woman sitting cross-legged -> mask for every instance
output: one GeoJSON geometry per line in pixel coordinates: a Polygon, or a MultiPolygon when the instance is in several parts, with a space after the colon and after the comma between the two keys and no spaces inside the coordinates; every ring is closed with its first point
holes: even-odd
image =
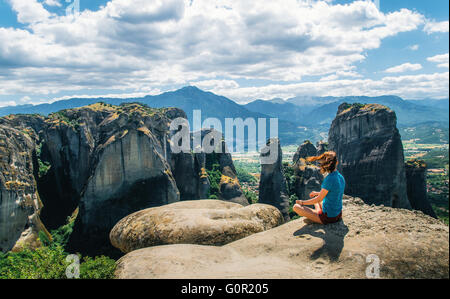
{"type": "Polygon", "coordinates": [[[316,223],[322,224],[326,224],[338,222],[342,217],[342,200],[345,188],[345,179],[336,168],[338,164],[337,158],[335,152],[329,151],[319,156],[307,158],[309,162],[319,161],[320,167],[322,173],[328,173],[322,184],[320,193],[315,191],[311,192],[309,200],[298,200],[294,206],[293,210],[299,215],[307,218],[316,223]],[[315,207],[314,209],[306,207],[308,204],[315,207]]]}

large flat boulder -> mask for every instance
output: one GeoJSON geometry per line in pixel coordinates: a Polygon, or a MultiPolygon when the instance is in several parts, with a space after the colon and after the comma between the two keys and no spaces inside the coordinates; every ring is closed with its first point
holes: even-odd
{"type": "Polygon", "coordinates": [[[259,279],[274,278],[366,278],[371,277],[390,278],[449,278],[449,228],[441,222],[420,212],[381,206],[371,206],[364,204],[361,199],[352,198],[344,201],[344,217],[342,222],[326,226],[306,223],[302,218],[231,243],[221,247],[179,244],[140,249],[127,254],[119,260],[116,274],[116,278],[187,278],[191,279],[220,278],[228,279],[249,278],[259,279]]]}
{"type": "Polygon", "coordinates": [[[223,245],[262,231],[270,229],[283,223],[283,219],[279,210],[269,205],[257,204],[245,207],[236,203],[217,200],[197,200],[180,202],[160,207],[152,208],[137,212],[126,217],[115,225],[110,234],[111,243],[117,248],[126,253],[137,249],[166,244],[189,244],[212,245],[223,245]]]}

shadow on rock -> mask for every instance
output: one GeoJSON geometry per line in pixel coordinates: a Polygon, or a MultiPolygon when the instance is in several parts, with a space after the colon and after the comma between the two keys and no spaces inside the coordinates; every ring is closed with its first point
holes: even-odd
{"type": "Polygon", "coordinates": [[[347,226],[342,220],[337,223],[326,225],[312,224],[308,224],[304,226],[300,229],[296,231],[293,235],[297,237],[307,235],[314,237],[321,238],[325,241],[324,242],[323,246],[313,252],[310,258],[313,260],[315,260],[321,257],[328,257],[330,261],[334,262],[338,260],[344,246],[344,239],[349,230],[347,226]]]}

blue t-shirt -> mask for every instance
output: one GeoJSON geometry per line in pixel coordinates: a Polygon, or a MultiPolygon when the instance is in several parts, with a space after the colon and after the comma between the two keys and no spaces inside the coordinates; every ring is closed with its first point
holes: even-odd
{"type": "Polygon", "coordinates": [[[345,180],[343,176],[336,170],[328,175],[324,180],[321,187],[324,189],[328,190],[328,194],[323,201],[322,205],[323,211],[330,218],[338,216],[342,210],[342,200],[345,188],[345,180]]]}

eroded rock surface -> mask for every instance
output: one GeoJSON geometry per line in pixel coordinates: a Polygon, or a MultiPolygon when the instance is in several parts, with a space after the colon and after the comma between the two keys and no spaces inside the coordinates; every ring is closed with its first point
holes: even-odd
{"type": "Polygon", "coordinates": [[[326,226],[306,223],[303,218],[231,243],[221,247],[182,244],[159,246],[132,251],[119,260],[116,274],[116,278],[165,278],[198,279],[215,278],[219,279],[248,278],[258,279],[287,278],[367,278],[366,272],[369,267],[379,266],[379,278],[449,278],[449,228],[441,222],[420,212],[379,206],[371,206],[364,204],[362,200],[354,198],[344,200],[343,221],[326,226]]]}
{"type": "Polygon", "coordinates": [[[123,217],[141,209],[171,203],[179,200],[179,192],[167,161],[168,150],[169,123],[175,117],[185,117],[184,112],[176,108],[156,109],[133,103],[119,106],[98,103],[86,107],[64,110],[45,117],[34,115],[11,116],[0,119],[0,123],[4,124],[33,136],[34,140],[28,143],[20,141],[24,148],[18,150],[29,154],[36,151],[34,167],[24,168],[23,173],[36,179],[37,190],[44,206],[41,214],[43,222],[50,230],[65,224],[67,218],[79,206],[79,212],[69,244],[73,250],[94,254],[106,252],[110,245],[108,237],[110,229],[123,217]]]}
{"type": "Polygon", "coordinates": [[[309,194],[313,191],[320,191],[322,182],[324,178],[321,172],[320,173],[320,168],[313,164],[306,162],[306,160],[300,157],[293,166],[294,175],[292,179],[292,186],[293,190],[299,199],[304,200],[310,199],[309,194]]]}
{"type": "Polygon", "coordinates": [[[40,213],[42,208],[42,204],[37,189],[34,173],[37,169],[36,150],[36,136],[32,130],[19,130],[13,127],[6,118],[0,124],[0,251],[6,252],[11,250],[15,251],[25,247],[35,248],[40,245],[38,238],[39,231],[43,231],[49,237],[48,233],[40,219],[40,213]]]}
{"type": "Polygon", "coordinates": [[[282,151],[279,139],[275,138],[271,138],[267,143],[266,148],[261,151],[261,174],[259,186],[259,198],[258,202],[260,203],[272,205],[279,209],[283,215],[285,221],[290,221],[289,212],[289,201],[286,178],[285,177],[282,162],[282,151]]]}
{"type": "Polygon", "coordinates": [[[394,111],[384,106],[373,104],[364,105],[360,104],[349,105],[345,103],[340,106],[336,117],[331,126],[329,133],[329,148],[337,153],[339,163],[338,168],[346,179],[346,194],[362,198],[366,203],[403,208],[411,208],[406,191],[406,179],[404,163],[404,153],[400,134],[396,126],[397,119],[394,111]]]}
{"type": "Polygon", "coordinates": [[[425,162],[421,160],[410,160],[405,163],[406,176],[407,180],[407,192],[409,200],[413,209],[419,210],[432,217],[437,218],[436,214],[433,209],[428,199],[427,192],[427,183],[426,176],[427,166],[425,162]]]}
{"type": "Polygon", "coordinates": [[[328,151],[328,143],[323,141],[319,141],[319,143],[318,141],[316,145],[317,151],[317,155],[321,155],[327,151],[328,151]]]}
{"type": "Polygon", "coordinates": [[[317,154],[317,150],[315,146],[309,141],[305,141],[302,145],[299,146],[296,152],[293,157],[293,163],[295,163],[300,159],[302,158],[305,159],[308,157],[316,156],[317,154]]]}
{"type": "Polygon", "coordinates": [[[217,200],[197,200],[180,202],[160,207],[143,210],[128,216],[115,225],[110,234],[111,243],[117,248],[126,253],[137,249],[160,245],[176,244],[223,245],[259,232],[273,228],[283,223],[282,214],[275,208],[268,205],[257,204],[245,207],[239,204],[217,200]]]}

